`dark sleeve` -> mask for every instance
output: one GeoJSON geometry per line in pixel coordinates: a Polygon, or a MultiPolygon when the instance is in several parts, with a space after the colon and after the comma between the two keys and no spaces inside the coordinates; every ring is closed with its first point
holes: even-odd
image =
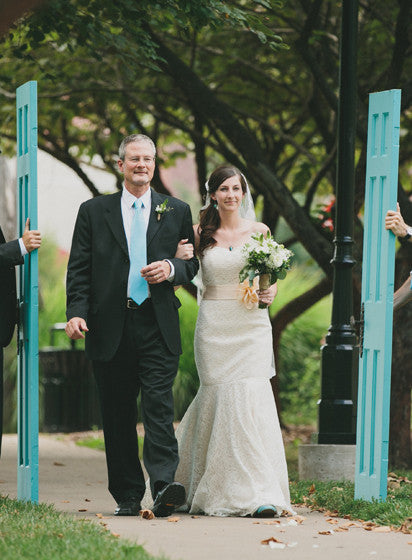
{"type": "Polygon", "coordinates": [[[21,253],[19,242],[18,240],[12,241],[0,244],[0,268],[9,268],[16,265],[23,264],[24,258],[21,253]]]}
{"type": "MultiPolygon", "coordinates": [[[[198,259],[194,256],[189,260],[184,260],[176,258],[169,259],[173,264],[175,268],[175,274],[173,282],[174,285],[188,284],[191,281],[198,271],[199,265],[198,259]]],[[[192,217],[190,208],[187,204],[182,223],[182,227],[180,233],[180,239],[188,239],[190,243],[194,245],[194,235],[192,223],[192,217]]]]}
{"type": "Polygon", "coordinates": [[[67,306],[66,311],[67,321],[74,317],[81,317],[87,321],[89,306],[90,283],[91,277],[91,229],[89,216],[85,207],[81,205],[77,218],[74,230],[68,266],[66,282],[66,292],[67,306]]]}

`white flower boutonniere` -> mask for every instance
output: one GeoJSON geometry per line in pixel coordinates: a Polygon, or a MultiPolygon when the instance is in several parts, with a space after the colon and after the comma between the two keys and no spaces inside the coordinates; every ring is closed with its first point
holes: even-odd
{"type": "Polygon", "coordinates": [[[155,207],[155,211],[157,214],[157,220],[160,221],[162,215],[167,212],[174,209],[172,207],[168,206],[168,200],[167,198],[161,203],[163,204],[158,205],[155,207]]]}

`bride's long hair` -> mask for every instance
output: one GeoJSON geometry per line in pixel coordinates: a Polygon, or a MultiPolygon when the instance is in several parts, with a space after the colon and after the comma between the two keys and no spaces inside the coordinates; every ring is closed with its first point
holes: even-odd
{"type": "Polygon", "coordinates": [[[246,194],[247,190],[247,183],[242,173],[234,165],[224,164],[218,167],[212,172],[206,185],[207,193],[207,201],[209,198],[209,204],[200,211],[200,217],[198,230],[200,241],[199,240],[198,254],[202,256],[206,248],[214,246],[217,243],[213,236],[216,231],[220,226],[221,222],[218,210],[215,202],[211,197],[225,180],[236,175],[239,177],[243,193],[246,194]]]}

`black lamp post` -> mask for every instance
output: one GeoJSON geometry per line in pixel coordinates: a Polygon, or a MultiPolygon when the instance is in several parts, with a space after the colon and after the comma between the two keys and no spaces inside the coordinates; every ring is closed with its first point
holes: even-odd
{"type": "Polygon", "coordinates": [[[358,352],[356,335],[351,320],[353,313],[352,282],[352,269],[355,263],[353,256],[354,202],[354,157],[356,122],[356,76],[358,0],[343,0],[342,13],[340,55],[340,72],[338,122],[337,176],[334,251],[332,262],[334,272],[332,318],[325,344],[322,348],[322,377],[321,398],[319,402],[319,423],[318,444],[354,444],[356,437],[356,411],[355,404],[358,361],[358,352]]]}

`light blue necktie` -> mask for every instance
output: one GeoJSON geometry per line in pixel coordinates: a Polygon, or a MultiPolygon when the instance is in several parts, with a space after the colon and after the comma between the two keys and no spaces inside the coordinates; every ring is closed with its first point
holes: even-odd
{"type": "Polygon", "coordinates": [[[140,271],[142,267],[146,266],[147,262],[146,233],[146,227],[143,212],[143,203],[138,200],[133,203],[134,209],[134,214],[131,227],[130,238],[130,259],[129,282],[129,295],[139,306],[148,296],[148,286],[146,280],[141,277],[140,271]]]}

